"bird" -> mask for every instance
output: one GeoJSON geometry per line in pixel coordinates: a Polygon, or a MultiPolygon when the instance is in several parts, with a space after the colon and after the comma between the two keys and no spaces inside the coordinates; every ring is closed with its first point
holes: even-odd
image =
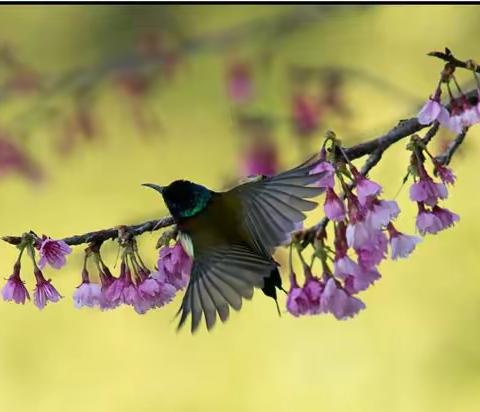
{"type": "Polygon", "coordinates": [[[240,310],[243,299],[251,299],[255,288],[261,289],[265,295],[274,298],[278,308],[276,289],[283,289],[277,262],[272,257],[275,248],[288,243],[292,233],[301,228],[306,212],[317,208],[317,203],[309,199],[320,195],[324,189],[313,184],[323,177],[325,172],[315,173],[314,167],[322,161],[319,153],[298,166],[273,176],[255,176],[225,192],[216,192],[202,185],[186,180],[176,180],[166,186],[149,183],[142,184],[159,192],[162,196],[182,239],[187,239],[194,256],[190,278],[178,313],[180,317],[178,329],[182,328],[190,314],[192,334],[198,329],[203,316],[208,331],[212,329],[218,318],[224,323],[229,317],[230,309],[240,310]]]}

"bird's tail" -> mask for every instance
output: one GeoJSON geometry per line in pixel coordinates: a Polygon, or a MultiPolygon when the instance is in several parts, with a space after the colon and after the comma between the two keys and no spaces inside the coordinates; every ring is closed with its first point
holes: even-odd
{"type": "Polygon", "coordinates": [[[277,297],[277,289],[281,290],[287,293],[282,286],[282,281],[277,265],[271,271],[270,275],[264,278],[264,285],[262,288],[263,293],[267,296],[273,298],[276,304],[277,310],[280,317],[281,313],[277,297]]]}

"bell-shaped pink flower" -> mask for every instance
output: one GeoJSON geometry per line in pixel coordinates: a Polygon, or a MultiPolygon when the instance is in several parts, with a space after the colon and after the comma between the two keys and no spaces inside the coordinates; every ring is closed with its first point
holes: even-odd
{"type": "Polygon", "coordinates": [[[463,130],[465,128],[472,126],[480,121],[480,117],[478,112],[475,106],[471,105],[465,97],[461,97],[457,99],[451,101],[450,116],[448,122],[446,122],[445,126],[454,132],[460,134],[463,130]]]}
{"type": "Polygon", "coordinates": [[[357,194],[359,201],[361,205],[365,205],[366,202],[370,197],[377,196],[381,193],[382,187],[377,183],[367,178],[360,174],[356,174],[356,186],[357,194]]]}
{"type": "Polygon", "coordinates": [[[108,286],[102,288],[101,309],[110,309],[115,307],[123,303],[125,303],[124,298],[124,290],[127,286],[131,284],[131,277],[130,270],[127,265],[125,261],[122,261],[120,268],[120,275],[118,278],[114,278],[108,286]]]}
{"type": "Polygon", "coordinates": [[[87,307],[92,307],[100,305],[101,297],[101,285],[96,283],[87,282],[83,282],[80,286],[77,287],[73,295],[74,304],[76,308],[87,307]]]}
{"type": "Polygon", "coordinates": [[[460,219],[459,215],[456,214],[445,208],[442,208],[438,206],[434,206],[432,210],[433,214],[441,221],[442,225],[442,229],[445,229],[450,227],[454,225],[460,219]]]}
{"type": "Polygon", "coordinates": [[[353,224],[350,223],[347,227],[346,234],[347,242],[348,246],[355,249],[359,249],[363,247],[369,240],[371,235],[372,229],[364,221],[360,221],[353,224]]]}
{"type": "Polygon", "coordinates": [[[334,188],[335,182],[335,167],[330,162],[326,161],[322,161],[313,168],[308,174],[313,174],[324,173],[324,175],[317,181],[313,184],[319,187],[326,188],[334,188]]]}
{"type": "Polygon", "coordinates": [[[139,293],[137,286],[131,281],[127,280],[127,284],[124,288],[122,294],[123,292],[123,302],[128,305],[134,306],[143,300],[139,293]]]}
{"type": "Polygon", "coordinates": [[[428,233],[431,234],[435,234],[442,230],[443,230],[444,226],[441,220],[433,213],[425,208],[423,203],[418,202],[419,211],[416,218],[416,227],[420,234],[424,235],[428,233]]]}
{"type": "Polygon", "coordinates": [[[312,274],[308,271],[307,277],[303,289],[304,291],[309,303],[308,314],[317,314],[321,313],[320,301],[322,293],[324,289],[324,285],[321,280],[311,275],[312,274]]]}
{"type": "Polygon", "coordinates": [[[445,121],[449,116],[448,111],[441,104],[438,100],[434,98],[430,98],[424,105],[421,109],[417,115],[417,119],[419,123],[423,125],[427,125],[431,123],[436,120],[440,120],[445,121]]]}
{"type": "Polygon", "coordinates": [[[344,256],[335,260],[334,267],[334,272],[337,277],[345,281],[345,288],[351,295],[367,289],[371,285],[380,278],[380,275],[375,268],[366,268],[353,261],[350,257],[344,256]]]}
{"type": "Polygon", "coordinates": [[[21,262],[17,261],[14,266],[13,274],[10,276],[5,285],[2,289],[2,294],[3,300],[8,301],[14,302],[17,304],[24,304],[26,300],[30,299],[29,293],[20,277],[20,263],[21,262]]]}
{"type": "Polygon", "coordinates": [[[372,228],[376,229],[380,229],[386,226],[400,214],[400,210],[396,201],[376,200],[369,209],[366,217],[366,221],[372,228]]]}
{"type": "Polygon", "coordinates": [[[480,121],[480,117],[476,109],[476,107],[472,106],[471,106],[465,110],[461,116],[462,122],[466,127],[471,126],[479,122],[480,121]]]}
{"type": "Polygon", "coordinates": [[[58,292],[51,283],[51,280],[46,280],[43,275],[39,268],[35,268],[34,272],[36,280],[36,287],[33,294],[34,298],[34,302],[36,306],[40,309],[42,309],[46,306],[48,302],[54,303],[60,300],[62,296],[58,292]]]}
{"type": "Polygon", "coordinates": [[[435,173],[441,180],[445,185],[448,184],[454,184],[456,178],[452,170],[448,167],[437,163],[436,165],[435,163],[435,173]]]}
{"type": "Polygon", "coordinates": [[[332,188],[327,188],[325,199],[324,207],[324,211],[327,218],[333,221],[343,221],[346,217],[346,211],[344,203],[337,195],[332,188]]]}
{"type": "Polygon", "coordinates": [[[304,289],[299,286],[296,280],[295,274],[291,274],[290,278],[291,286],[287,296],[287,311],[291,314],[296,317],[307,314],[309,310],[310,306],[309,299],[304,290],[304,289]]]}
{"type": "Polygon", "coordinates": [[[361,265],[366,268],[371,268],[377,265],[384,259],[385,259],[388,247],[388,240],[386,236],[382,230],[376,230],[371,232],[369,239],[360,248],[356,248],[355,250],[358,256],[358,260],[361,265]]]}
{"type": "Polygon", "coordinates": [[[160,249],[158,263],[157,261],[158,271],[155,279],[164,283],[168,283],[174,286],[178,289],[184,288],[188,283],[192,265],[192,261],[191,257],[187,255],[180,242],[177,242],[173,247],[165,246],[160,249]]]}
{"type": "Polygon", "coordinates": [[[74,292],[73,297],[75,308],[100,306],[101,299],[102,295],[102,289],[100,284],[90,282],[89,275],[85,266],[82,271],[82,283],[78,286],[74,292]]]}
{"type": "Polygon", "coordinates": [[[425,203],[430,206],[434,206],[438,203],[439,199],[446,199],[448,196],[448,191],[444,183],[437,183],[432,180],[430,176],[426,175],[417,182],[413,184],[410,188],[410,198],[412,201],[425,203]]]}
{"type": "Polygon", "coordinates": [[[352,317],[358,313],[361,310],[365,308],[365,304],[360,300],[352,296],[348,293],[335,281],[333,277],[330,277],[327,281],[321,297],[321,305],[322,311],[332,313],[337,319],[342,320],[352,317]]]}
{"type": "Polygon", "coordinates": [[[40,259],[38,265],[42,270],[47,263],[53,268],[58,269],[62,268],[66,263],[66,256],[72,252],[71,248],[64,241],[60,240],[55,240],[45,236],[43,236],[40,243],[39,248],[40,259]]]}
{"type": "Polygon", "coordinates": [[[367,289],[382,277],[375,267],[367,268],[360,266],[361,270],[360,274],[356,276],[347,276],[344,281],[344,288],[348,293],[352,295],[367,289]]]}
{"type": "Polygon", "coordinates": [[[172,301],[177,291],[177,289],[172,285],[167,283],[163,283],[155,279],[156,272],[152,272],[149,276],[142,280],[137,286],[138,293],[139,297],[134,304],[134,308],[138,313],[142,314],[151,309],[156,307],[159,308],[172,301]]]}
{"type": "Polygon", "coordinates": [[[407,235],[398,231],[393,225],[389,223],[388,230],[390,238],[391,257],[394,261],[399,258],[405,258],[409,256],[414,250],[417,244],[421,242],[421,237],[415,236],[407,235]]]}

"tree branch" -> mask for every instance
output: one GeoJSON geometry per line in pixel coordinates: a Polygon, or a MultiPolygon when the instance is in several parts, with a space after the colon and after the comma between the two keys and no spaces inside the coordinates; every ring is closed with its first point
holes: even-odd
{"type": "MultiPolygon", "coordinates": [[[[90,232],[84,234],[71,236],[61,239],[69,245],[74,246],[91,243],[102,244],[104,241],[118,239],[119,227],[133,236],[137,236],[149,231],[150,232],[173,225],[175,220],[170,216],[166,216],[157,220],[152,220],[129,226],[122,226],[90,232]]],[[[1,239],[6,242],[15,245],[21,244],[22,236],[6,236],[1,239]]]]}
{"type": "Polygon", "coordinates": [[[436,160],[441,164],[444,165],[448,165],[450,162],[453,156],[463,142],[466,136],[468,130],[469,129],[465,128],[462,133],[459,134],[449,145],[445,152],[440,155],[436,156],[436,160]]]}
{"type": "Polygon", "coordinates": [[[474,69],[478,73],[480,73],[480,68],[470,60],[468,61],[462,61],[456,58],[447,47],[444,52],[433,51],[427,54],[429,56],[438,58],[447,62],[453,65],[453,66],[467,69],[471,70],[474,69]]]}
{"type": "MultiPolygon", "coordinates": [[[[353,160],[360,158],[366,155],[370,155],[361,169],[361,173],[365,175],[374,167],[378,164],[386,150],[395,143],[429,126],[418,123],[417,118],[411,118],[406,120],[401,120],[398,125],[382,136],[378,137],[343,150],[348,159],[353,160]]],[[[119,227],[111,228],[68,237],[62,239],[68,244],[74,246],[83,244],[94,243],[100,244],[107,240],[113,240],[119,237],[118,231],[119,227]]],[[[166,216],[157,220],[153,220],[129,226],[121,226],[124,230],[133,235],[137,236],[149,231],[153,231],[173,225],[175,220],[170,216],[166,216]]],[[[444,153],[436,158],[443,164],[448,164],[460,145],[462,144],[467,132],[466,128],[452,143],[444,153]]],[[[436,121],[425,135],[424,140],[427,143],[431,140],[438,130],[439,125],[436,121]]],[[[325,227],[329,219],[323,218],[319,223],[308,230],[308,232],[314,235],[318,230],[325,227]]],[[[21,241],[21,236],[6,236],[1,239],[13,245],[18,245],[21,241]]],[[[465,95],[468,97],[476,95],[476,90],[473,90],[465,95]]]]}

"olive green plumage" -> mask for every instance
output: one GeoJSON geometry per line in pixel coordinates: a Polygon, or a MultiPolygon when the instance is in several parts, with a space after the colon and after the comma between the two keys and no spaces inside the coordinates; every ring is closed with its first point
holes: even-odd
{"type": "Polygon", "coordinates": [[[291,232],[299,228],[306,215],[302,212],[314,209],[318,204],[306,199],[319,195],[323,189],[309,186],[324,174],[309,174],[320,160],[315,156],[296,168],[271,177],[262,177],[237,186],[226,192],[214,192],[200,185],[180,179],[165,187],[149,184],[145,184],[160,192],[180,231],[190,237],[193,245],[194,257],[191,275],[181,306],[179,328],[191,314],[191,332],[197,329],[203,315],[208,329],[212,328],[218,316],[223,322],[228,318],[230,307],[238,311],[241,307],[243,298],[251,299],[254,287],[261,288],[266,295],[276,299],[276,288],[281,288],[281,280],[276,263],[271,256],[276,247],[287,242],[291,232]]]}

